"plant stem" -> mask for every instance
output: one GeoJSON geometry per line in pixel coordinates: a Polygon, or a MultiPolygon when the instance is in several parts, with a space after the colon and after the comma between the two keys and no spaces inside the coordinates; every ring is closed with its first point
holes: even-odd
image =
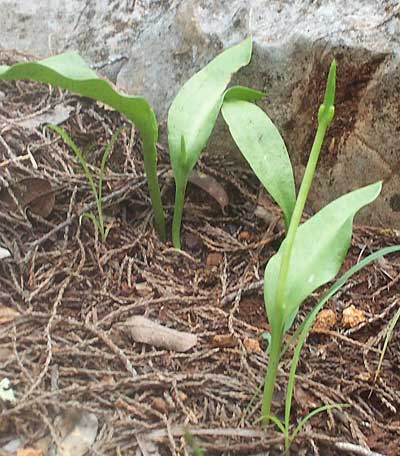
{"type": "Polygon", "coordinates": [[[278,365],[281,352],[283,335],[285,330],[285,292],[291,257],[297,230],[300,223],[304,208],[312,182],[324,138],[327,130],[333,118],[334,112],[335,79],[336,77],[336,63],[333,61],[330,68],[326,90],[323,104],[320,107],[318,115],[318,126],[307,164],[298,194],[284,245],[279,273],[275,299],[277,309],[281,309],[278,321],[274,331],[271,329],[271,347],[263,397],[262,402],[262,413],[261,417],[264,424],[268,424],[278,365]]]}
{"type": "Polygon", "coordinates": [[[181,249],[181,245],[180,234],[184,203],[185,194],[186,188],[186,182],[182,185],[176,184],[175,202],[172,229],[172,238],[173,246],[177,249],[181,249]]]}
{"type": "Polygon", "coordinates": [[[271,331],[271,346],[262,402],[262,410],[261,415],[263,424],[268,424],[278,365],[281,353],[283,335],[284,331],[284,323],[283,318],[285,306],[284,297],[284,293],[289,270],[290,259],[294,243],[296,233],[300,222],[315,170],[322,144],[323,139],[327,128],[326,124],[319,124],[313,145],[298,195],[285,242],[285,247],[283,251],[276,294],[276,308],[282,309],[279,332],[271,331]]]}
{"type": "Polygon", "coordinates": [[[165,221],[160,189],[157,176],[157,156],[155,143],[144,138],[143,141],[143,145],[144,167],[154,214],[154,224],[157,232],[160,237],[161,241],[165,242],[166,238],[166,232],[165,221]]]}
{"type": "Polygon", "coordinates": [[[261,419],[262,423],[266,425],[269,421],[269,417],[271,413],[271,409],[272,399],[275,387],[275,382],[280,358],[282,342],[283,332],[271,334],[271,343],[268,363],[268,367],[265,379],[264,387],[261,410],[261,419]]]}
{"type": "Polygon", "coordinates": [[[289,269],[290,259],[294,243],[297,230],[300,223],[303,212],[317,164],[324,137],[328,126],[324,123],[319,123],[307,165],[299,191],[295,206],[285,241],[285,247],[283,251],[281,266],[278,279],[278,283],[276,295],[277,307],[284,309],[285,305],[284,300],[284,294],[287,277],[289,269]]]}

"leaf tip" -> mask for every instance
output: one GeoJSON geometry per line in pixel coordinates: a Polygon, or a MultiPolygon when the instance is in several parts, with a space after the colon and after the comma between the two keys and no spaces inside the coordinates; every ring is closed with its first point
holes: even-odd
{"type": "Polygon", "coordinates": [[[328,76],[324,100],[324,105],[329,108],[330,107],[334,105],[335,94],[336,90],[336,70],[337,66],[336,63],[336,59],[333,59],[330,66],[328,76]]]}

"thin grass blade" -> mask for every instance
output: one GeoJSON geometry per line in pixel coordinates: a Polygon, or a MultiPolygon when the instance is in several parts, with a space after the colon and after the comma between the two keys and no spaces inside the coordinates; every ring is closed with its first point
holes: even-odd
{"type": "Polygon", "coordinates": [[[58,126],[50,124],[46,126],[58,133],[65,143],[72,149],[79,161],[79,162],[83,169],[92,191],[97,202],[98,194],[96,185],[94,181],[93,176],[87,164],[87,162],[78,146],[75,143],[65,130],[58,126]]]}
{"type": "Polygon", "coordinates": [[[382,248],[381,249],[371,254],[352,267],[341,276],[331,287],[309,314],[304,322],[299,328],[299,336],[292,358],[288,381],[285,403],[285,423],[288,427],[290,420],[291,408],[295,382],[295,376],[300,356],[301,351],[309,333],[311,327],[318,313],[329,299],[336,294],[349,278],[380,257],[396,252],[400,251],[400,245],[382,248]]]}
{"type": "Polygon", "coordinates": [[[98,196],[100,201],[102,198],[103,181],[104,177],[104,172],[106,164],[108,160],[109,156],[113,149],[115,142],[117,141],[122,130],[122,128],[119,128],[114,132],[110,141],[107,145],[104,152],[101,163],[99,175],[98,190],[98,196]]]}
{"type": "Polygon", "coordinates": [[[396,312],[391,321],[387,332],[382,350],[376,371],[374,379],[374,383],[376,382],[379,376],[383,361],[390,340],[395,327],[400,317],[400,306],[399,308],[396,312]]]}
{"type": "Polygon", "coordinates": [[[301,420],[293,432],[290,437],[289,446],[290,446],[297,436],[298,434],[306,423],[308,421],[313,417],[318,414],[328,410],[330,410],[334,408],[340,408],[349,407],[349,404],[338,403],[336,404],[330,404],[319,407],[308,414],[301,420]]]}

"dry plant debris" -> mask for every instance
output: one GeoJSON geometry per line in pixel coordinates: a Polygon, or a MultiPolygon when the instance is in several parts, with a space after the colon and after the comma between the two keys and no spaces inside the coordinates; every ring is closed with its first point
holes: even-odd
{"type": "MultiPolygon", "coordinates": [[[[13,439],[20,439],[20,449],[37,449],[44,438],[56,442],[60,426],[56,418],[74,410],[95,415],[99,426],[91,450],[92,454],[134,454],[148,450],[163,455],[188,455],[184,435],[188,429],[207,454],[253,454],[268,450],[271,455],[281,454],[282,436],[271,427],[264,431],[256,422],[260,407],[257,389],[263,380],[266,360],[261,332],[267,331],[261,294],[262,272],[269,257],[275,252],[282,235],[274,206],[263,199],[262,220],[253,214],[258,204],[257,184],[250,171],[233,161],[224,161],[223,172],[215,154],[203,155],[198,171],[213,177],[229,195],[229,204],[223,209],[205,192],[189,185],[184,221],[183,240],[185,251],[179,252],[158,240],[149,221],[151,211],[145,184],[140,148],[134,127],[126,125],[107,167],[104,186],[106,216],[114,225],[104,246],[98,240],[91,224],[79,216],[93,205],[92,195],[75,157],[54,134],[36,127],[29,131],[18,123],[40,112],[52,111],[58,104],[72,109],[64,128],[86,153],[92,171],[97,177],[99,156],[114,130],[125,123],[116,112],[106,111],[92,102],[28,82],[0,84],[4,97],[0,103],[0,188],[12,188],[21,179],[45,179],[51,185],[55,200],[47,219],[26,206],[14,211],[0,201],[0,245],[13,254],[0,262],[0,304],[16,313],[16,318],[0,323],[0,378],[9,378],[17,403],[1,403],[0,449],[13,439]],[[197,336],[199,342],[184,354],[129,340],[117,327],[135,316],[142,316],[175,330],[197,336]],[[36,166],[26,152],[28,145],[36,166]]],[[[338,455],[364,447],[387,456],[397,456],[400,445],[400,411],[399,330],[395,329],[377,383],[372,381],[379,357],[380,339],[396,310],[400,267],[399,258],[393,257],[356,275],[329,305],[338,315],[352,305],[365,313],[366,321],[350,329],[334,326],[309,336],[299,367],[293,420],[298,422],[311,406],[332,402],[347,402],[351,407],[314,418],[293,445],[292,454],[338,455]]],[[[365,253],[400,241],[398,232],[357,226],[346,268],[365,253]]],[[[160,149],[161,180],[164,202],[173,201],[173,187],[166,175],[170,167],[165,153],[160,149]]],[[[312,304],[311,299],[299,315],[298,325],[312,304]]],[[[278,376],[283,388],[287,378],[282,371],[278,376]]],[[[9,64],[12,56],[2,53],[2,61],[9,64]]]]}
{"type": "Polygon", "coordinates": [[[161,325],[145,317],[139,315],[131,317],[118,326],[132,338],[136,342],[147,344],[155,347],[178,352],[186,352],[196,346],[198,339],[196,335],[187,332],[179,331],[161,325]]]}
{"type": "Polygon", "coordinates": [[[348,328],[354,328],[365,321],[365,314],[363,310],[357,308],[352,304],[347,308],[343,310],[342,319],[342,323],[343,327],[348,328]]]}

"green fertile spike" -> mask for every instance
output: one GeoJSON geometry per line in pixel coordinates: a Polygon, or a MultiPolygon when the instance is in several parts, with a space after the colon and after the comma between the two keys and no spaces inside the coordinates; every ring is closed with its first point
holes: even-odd
{"type": "Polygon", "coordinates": [[[330,66],[328,77],[327,84],[324,97],[324,105],[328,107],[330,107],[334,105],[335,94],[336,88],[336,61],[334,58],[330,66]]]}
{"type": "Polygon", "coordinates": [[[325,128],[327,128],[331,122],[334,116],[334,105],[336,86],[336,60],[334,59],[330,66],[323,104],[320,106],[318,114],[318,124],[325,124],[325,128]]]}

